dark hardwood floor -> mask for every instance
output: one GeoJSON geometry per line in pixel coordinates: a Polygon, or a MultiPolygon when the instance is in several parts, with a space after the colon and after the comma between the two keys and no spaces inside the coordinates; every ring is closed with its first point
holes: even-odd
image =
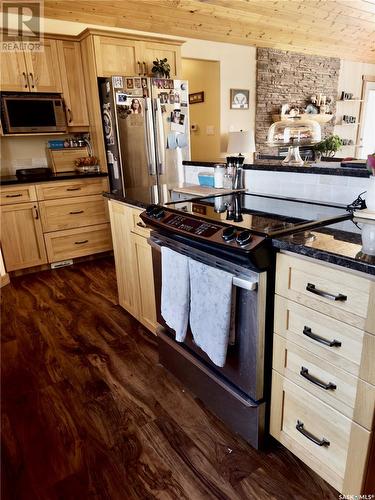
{"type": "Polygon", "coordinates": [[[265,452],[257,452],[231,432],[159,365],[154,337],[117,305],[117,294],[113,260],[107,258],[53,271],[46,271],[13,279],[11,284],[2,289],[1,333],[2,343],[2,498],[15,500],[160,499],[337,499],[338,494],[301,462],[275,442],[265,452]]]}

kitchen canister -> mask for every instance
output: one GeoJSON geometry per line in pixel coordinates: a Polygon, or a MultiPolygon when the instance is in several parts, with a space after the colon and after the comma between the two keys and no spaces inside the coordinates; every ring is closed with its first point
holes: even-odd
{"type": "Polygon", "coordinates": [[[365,196],[366,204],[367,209],[371,212],[375,212],[375,175],[371,175],[369,179],[368,180],[368,186],[367,191],[365,196]]]}
{"type": "Polygon", "coordinates": [[[226,170],[225,166],[221,165],[215,165],[214,168],[214,187],[217,188],[223,188],[224,186],[224,175],[226,170]]]}

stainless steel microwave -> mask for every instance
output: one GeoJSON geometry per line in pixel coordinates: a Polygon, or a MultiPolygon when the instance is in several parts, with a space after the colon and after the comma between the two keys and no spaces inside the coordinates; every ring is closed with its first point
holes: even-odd
{"type": "Polygon", "coordinates": [[[8,134],[27,133],[31,133],[67,132],[67,124],[63,100],[60,94],[15,93],[1,93],[1,119],[4,133],[8,134]]]}

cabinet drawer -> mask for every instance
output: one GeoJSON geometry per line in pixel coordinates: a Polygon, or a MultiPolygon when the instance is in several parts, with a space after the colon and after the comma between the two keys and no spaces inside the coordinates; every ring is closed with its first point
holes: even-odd
{"type": "Polygon", "coordinates": [[[44,234],[47,251],[48,261],[53,262],[71,258],[79,257],[111,250],[112,244],[109,224],[103,224],[92,226],[44,234]]]}
{"type": "Polygon", "coordinates": [[[277,255],[276,290],[277,294],[293,300],[334,318],[375,334],[375,282],[360,276],[319,264],[310,259],[304,259],[282,254],[277,255]]]}
{"type": "Polygon", "coordinates": [[[38,200],[48,200],[62,198],[100,194],[107,189],[107,178],[96,178],[94,179],[87,179],[58,182],[56,181],[49,183],[40,184],[36,186],[38,198],[38,200]]]}
{"type": "Polygon", "coordinates": [[[39,203],[43,228],[44,232],[75,228],[108,222],[107,202],[102,195],[91,195],[84,198],[80,197],[65,199],[43,201],[39,203]]]}
{"type": "Polygon", "coordinates": [[[144,222],[142,220],[139,215],[143,212],[143,210],[133,209],[132,214],[132,232],[137,234],[148,238],[150,235],[151,230],[145,226],[144,222]]]}
{"type": "Polygon", "coordinates": [[[272,379],[271,414],[270,430],[271,434],[339,491],[348,494],[361,491],[371,433],[352,421],[292,382],[273,370],[272,379]]]}
{"type": "Polygon", "coordinates": [[[342,322],[280,296],[275,295],[274,331],[286,339],[291,341],[308,350],[312,353],[355,375],[375,385],[375,367],[371,367],[370,359],[375,359],[375,336],[342,322]]]}
{"type": "Polygon", "coordinates": [[[374,411],[375,390],[374,386],[340,369],[293,343],[275,334],[273,350],[273,368],[281,374],[323,401],[336,409],[349,418],[371,431],[374,411]]]}
{"type": "Polygon", "coordinates": [[[18,186],[1,186],[1,205],[5,205],[18,203],[25,202],[36,201],[37,199],[35,185],[20,185],[18,186]]]}

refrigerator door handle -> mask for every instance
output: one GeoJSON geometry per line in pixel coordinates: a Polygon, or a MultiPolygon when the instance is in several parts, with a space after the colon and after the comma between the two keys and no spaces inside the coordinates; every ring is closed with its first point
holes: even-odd
{"type": "Polygon", "coordinates": [[[160,99],[155,97],[154,102],[155,116],[156,140],[157,162],[158,174],[162,176],[165,172],[165,147],[164,134],[163,119],[161,109],[160,99]]]}
{"type": "Polygon", "coordinates": [[[145,122],[146,144],[146,150],[148,166],[148,171],[149,175],[156,175],[156,161],[154,140],[153,122],[151,98],[145,98],[145,122]]]}

